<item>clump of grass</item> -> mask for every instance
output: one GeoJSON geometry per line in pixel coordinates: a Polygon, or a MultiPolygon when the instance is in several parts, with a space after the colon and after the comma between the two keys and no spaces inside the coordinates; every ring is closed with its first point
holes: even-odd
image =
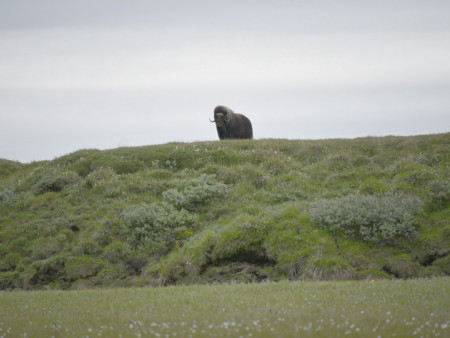
{"type": "Polygon", "coordinates": [[[397,238],[410,238],[415,234],[417,221],[414,217],[421,212],[421,204],[418,199],[401,193],[390,193],[381,196],[361,195],[350,195],[333,199],[325,199],[319,200],[311,204],[310,209],[312,219],[317,225],[335,233],[343,232],[351,236],[359,238],[365,241],[390,243],[397,238]]]}
{"type": "Polygon", "coordinates": [[[120,175],[122,174],[133,173],[143,169],[145,165],[141,160],[134,158],[126,158],[117,154],[110,154],[112,153],[97,159],[90,163],[90,168],[94,170],[102,167],[105,168],[110,168],[120,175]]]}
{"type": "Polygon", "coordinates": [[[79,279],[84,279],[89,277],[94,276],[101,270],[101,265],[95,260],[90,256],[87,255],[79,257],[73,257],[69,259],[65,262],[65,266],[66,274],[69,280],[75,281],[79,279]]]}
{"type": "Polygon", "coordinates": [[[302,277],[306,279],[321,280],[348,280],[354,278],[354,270],[347,261],[339,257],[322,257],[314,257],[310,259],[306,267],[302,277]]]}

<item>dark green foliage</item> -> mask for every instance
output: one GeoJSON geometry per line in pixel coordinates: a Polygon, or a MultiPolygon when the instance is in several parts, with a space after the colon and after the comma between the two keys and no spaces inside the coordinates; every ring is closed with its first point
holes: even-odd
{"type": "Polygon", "coordinates": [[[436,260],[433,264],[434,266],[439,267],[441,271],[445,273],[446,275],[450,275],[450,255],[447,254],[447,255],[442,258],[436,260]]]}
{"type": "Polygon", "coordinates": [[[399,278],[409,278],[413,277],[418,276],[420,270],[420,266],[417,262],[413,262],[410,256],[406,254],[395,256],[391,258],[385,263],[384,268],[385,271],[399,278]]]}
{"type": "Polygon", "coordinates": [[[44,285],[56,282],[61,279],[59,278],[65,276],[65,266],[66,257],[60,255],[56,255],[49,258],[42,260],[38,260],[34,262],[26,268],[22,275],[23,281],[23,287],[26,288],[38,287],[44,285]]]}
{"type": "Polygon", "coordinates": [[[18,272],[14,271],[9,271],[5,272],[0,272],[0,289],[3,290],[11,290],[13,289],[22,287],[22,284],[20,280],[20,276],[18,272]]]}
{"type": "Polygon", "coordinates": [[[421,202],[416,198],[399,193],[390,193],[382,196],[358,195],[350,195],[329,200],[323,199],[312,203],[310,209],[312,220],[319,226],[336,233],[344,232],[351,236],[372,242],[382,242],[389,243],[398,238],[409,238],[415,233],[415,229],[417,222],[415,216],[421,212],[421,202]]]}
{"type": "Polygon", "coordinates": [[[80,288],[104,286],[130,286],[239,281],[244,282],[286,279],[349,279],[436,276],[449,274],[450,232],[448,221],[450,215],[448,177],[450,133],[438,135],[309,141],[297,140],[234,140],[219,142],[184,143],[106,150],[82,150],[50,161],[25,164],[0,160],[0,289],[80,288]]]}

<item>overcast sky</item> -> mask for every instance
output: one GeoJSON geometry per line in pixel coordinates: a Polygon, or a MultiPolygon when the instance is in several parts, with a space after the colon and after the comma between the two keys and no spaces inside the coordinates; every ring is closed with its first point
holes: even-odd
{"type": "Polygon", "coordinates": [[[251,118],[256,139],[269,138],[308,139],[439,133],[450,131],[450,0],[340,1],[236,0],[155,1],[149,0],[0,0],[0,158],[25,162],[51,159],[80,149],[91,148],[101,149],[165,143],[218,140],[215,126],[208,121],[217,105],[224,105],[251,118]]]}

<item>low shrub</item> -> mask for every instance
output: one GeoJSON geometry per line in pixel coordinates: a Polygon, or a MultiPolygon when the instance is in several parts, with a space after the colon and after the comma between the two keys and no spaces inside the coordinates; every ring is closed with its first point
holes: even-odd
{"type": "Polygon", "coordinates": [[[22,274],[24,286],[26,288],[48,284],[63,279],[65,276],[65,271],[64,266],[67,258],[62,255],[56,255],[49,258],[42,260],[36,261],[27,267],[27,268],[22,274]]]}
{"type": "Polygon", "coordinates": [[[430,191],[429,196],[431,201],[431,205],[433,209],[437,209],[441,207],[446,203],[450,201],[450,182],[448,181],[433,180],[429,183],[429,187],[428,185],[430,191]]]}
{"type": "Polygon", "coordinates": [[[29,187],[34,193],[38,194],[42,194],[48,192],[58,192],[62,190],[65,186],[75,183],[79,180],[79,176],[74,172],[57,168],[53,168],[43,168],[38,170],[38,172],[33,172],[28,179],[25,180],[23,188],[29,187]]]}
{"type": "Polygon", "coordinates": [[[447,275],[450,275],[450,255],[447,255],[437,260],[432,264],[438,268],[447,275]]]}
{"type": "Polygon", "coordinates": [[[185,234],[187,229],[194,227],[198,217],[183,209],[179,210],[166,203],[160,205],[156,204],[147,205],[127,211],[123,213],[124,229],[128,243],[134,247],[145,246],[151,251],[151,247],[154,247],[154,253],[162,253],[170,249],[173,244],[178,240],[180,234],[185,234]]]}
{"type": "Polygon", "coordinates": [[[12,202],[15,195],[14,190],[12,189],[0,189],[0,207],[9,205],[12,202]]]}
{"type": "Polygon", "coordinates": [[[126,261],[130,256],[132,252],[130,247],[128,243],[123,242],[116,240],[111,243],[104,248],[102,256],[108,261],[113,264],[119,263],[123,261],[126,261]]]}
{"type": "Polygon", "coordinates": [[[381,196],[358,195],[350,195],[339,198],[319,200],[311,204],[310,208],[311,218],[317,225],[335,233],[339,233],[343,232],[354,237],[371,242],[391,242],[397,238],[408,238],[415,233],[416,220],[415,216],[421,212],[421,204],[418,199],[404,194],[396,193],[389,193],[381,196]]]}
{"type": "Polygon", "coordinates": [[[203,205],[212,199],[222,197],[226,192],[226,185],[216,179],[215,175],[202,174],[200,177],[193,180],[190,185],[181,192],[176,189],[170,189],[163,193],[164,200],[180,209],[183,208],[191,211],[203,205]]]}

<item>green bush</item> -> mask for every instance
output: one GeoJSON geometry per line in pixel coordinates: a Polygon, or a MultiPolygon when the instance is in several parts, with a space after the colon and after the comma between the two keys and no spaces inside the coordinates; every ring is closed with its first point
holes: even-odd
{"type": "Polygon", "coordinates": [[[438,208],[442,206],[446,203],[450,201],[450,182],[448,181],[433,180],[429,184],[430,193],[429,194],[431,201],[431,203],[434,208],[438,208]]]}
{"type": "Polygon", "coordinates": [[[450,275],[450,255],[448,255],[436,260],[433,264],[435,266],[439,267],[441,271],[443,271],[446,275],[450,275]]]}
{"type": "Polygon", "coordinates": [[[382,196],[354,195],[349,195],[344,197],[332,199],[322,199],[311,204],[310,211],[312,220],[319,226],[336,233],[344,232],[349,235],[371,242],[391,242],[397,238],[408,238],[415,233],[416,220],[415,216],[421,212],[421,204],[418,199],[410,196],[398,193],[390,193],[382,196]]]}
{"type": "Polygon", "coordinates": [[[64,268],[66,260],[66,257],[62,255],[56,255],[49,258],[42,260],[35,261],[35,262],[28,266],[26,270],[22,274],[24,282],[24,287],[28,288],[32,286],[39,286],[62,280],[65,276],[65,270],[64,268]]]}
{"type": "Polygon", "coordinates": [[[165,203],[160,205],[155,204],[147,205],[127,211],[123,213],[124,227],[128,242],[134,247],[140,246],[144,246],[148,247],[153,246],[156,252],[164,252],[170,248],[178,239],[179,235],[183,233],[189,228],[193,228],[197,220],[196,216],[183,209],[179,210],[168,204],[165,203]]]}
{"type": "Polygon", "coordinates": [[[42,194],[48,192],[58,192],[62,190],[65,186],[75,183],[79,181],[79,176],[75,173],[68,170],[64,170],[60,168],[46,167],[42,167],[35,170],[24,180],[20,186],[20,190],[25,191],[31,191],[37,194],[42,194]]]}
{"type": "Polygon", "coordinates": [[[122,262],[128,260],[131,254],[132,254],[131,249],[128,243],[123,242],[116,240],[105,247],[102,256],[111,263],[114,264],[122,262]]]}
{"type": "Polygon", "coordinates": [[[3,206],[9,205],[12,202],[15,195],[14,190],[12,189],[0,189],[0,207],[3,206]]]}
{"type": "Polygon", "coordinates": [[[194,210],[214,198],[222,197],[226,192],[226,185],[216,179],[215,175],[202,174],[200,177],[193,180],[190,185],[181,192],[176,189],[170,189],[163,193],[164,200],[180,209],[183,208],[189,210],[194,210]]]}

